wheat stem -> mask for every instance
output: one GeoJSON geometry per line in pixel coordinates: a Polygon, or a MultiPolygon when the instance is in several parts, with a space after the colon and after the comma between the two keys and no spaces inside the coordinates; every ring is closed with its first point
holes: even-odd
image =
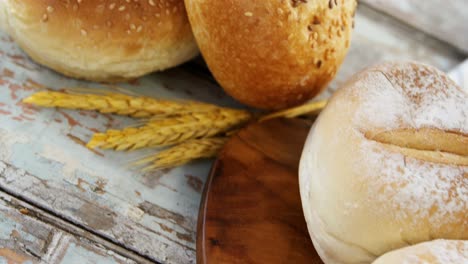
{"type": "Polygon", "coordinates": [[[134,117],[148,117],[156,115],[168,115],[211,111],[220,107],[203,103],[188,101],[173,101],[157,99],[141,96],[131,96],[117,93],[107,92],[103,95],[88,93],[75,93],[71,94],[53,91],[43,91],[34,94],[24,99],[24,103],[32,104],[44,107],[57,107],[71,109],[94,110],[104,113],[109,113],[121,115],[126,115],[134,117]]]}
{"type": "Polygon", "coordinates": [[[293,118],[299,116],[320,112],[326,105],[327,104],[327,100],[322,100],[320,101],[312,102],[292,108],[266,115],[259,119],[260,122],[276,118],[284,117],[285,118],[293,118]]]}
{"type": "Polygon", "coordinates": [[[252,119],[252,115],[248,111],[225,109],[216,109],[218,110],[204,113],[192,113],[164,119],[159,119],[148,122],[145,126],[134,128],[126,128],[122,130],[109,130],[105,133],[96,133],[89,142],[87,146],[91,148],[99,147],[103,149],[128,150],[132,150],[147,147],[164,146],[177,144],[192,139],[211,137],[231,130],[240,126],[252,119]]]}

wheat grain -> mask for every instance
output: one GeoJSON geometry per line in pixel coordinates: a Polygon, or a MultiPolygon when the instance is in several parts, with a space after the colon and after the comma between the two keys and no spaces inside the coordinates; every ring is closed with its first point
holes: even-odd
{"type": "Polygon", "coordinates": [[[141,127],[126,128],[122,130],[110,130],[105,133],[98,133],[94,135],[87,145],[88,147],[93,148],[99,147],[103,149],[128,150],[132,150],[147,147],[164,146],[177,144],[191,139],[211,137],[231,130],[240,126],[252,119],[252,115],[248,111],[227,109],[218,109],[215,111],[200,113],[194,113],[177,116],[169,118],[153,120],[141,127]]]}
{"type": "Polygon", "coordinates": [[[24,99],[24,103],[32,104],[44,107],[57,107],[71,109],[94,110],[104,113],[109,113],[121,115],[126,115],[134,117],[149,117],[155,115],[168,115],[211,111],[218,108],[217,106],[198,102],[186,101],[173,101],[157,99],[141,96],[132,96],[116,93],[108,92],[102,95],[87,93],[67,93],[52,91],[43,91],[34,94],[24,99]]]}
{"type": "Polygon", "coordinates": [[[147,164],[151,164],[142,169],[143,171],[147,171],[167,168],[179,166],[183,165],[195,160],[206,158],[214,158],[216,156],[228,139],[227,137],[215,137],[213,138],[207,138],[190,140],[175,146],[162,151],[156,154],[142,159],[132,164],[135,166],[147,164]]]}

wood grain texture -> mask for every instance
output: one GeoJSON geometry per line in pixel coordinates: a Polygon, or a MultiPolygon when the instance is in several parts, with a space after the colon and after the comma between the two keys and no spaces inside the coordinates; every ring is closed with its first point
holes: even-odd
{"type": "MultiPolygon", "coordinates": [[[[128,118],[99,114],[87,111],[73,111],[35,108],[22,104],[21,99],[40,89],[60,89],[64,87],[93,87],[97,89],[110,89],[116,91],[113,87],[66,78],[34,63],[5,35],[0,33],[0,187],[12,194],[29,201],[39,207],[54,213],[80,226],[154,261],[166,263],[195,263],[195,239],[196,221],[201,193],[201,186],[208,174],[210,163],[206,161],[199,162],[180,168],[143,174],[128,167],[130,161],[154,151],[146,150],[129,153],[117,153],[110,151],[91,151],[83,145],[95,131],[104,131],[110,127],[119,128],[136,122],[128,118]]],[[[119,84],[127,90],[155,97],[189,99],[210,102],[228,106],[238,105],[213,84],[181,70],[172,70],[164,73],[151,75],[133,82],[119,84]]]]}
{"type": "Polygon", "coordinates": [[[464,0],[427,0],[423,1],[405,0],[361,0],[361,2],[403,21],[428,34],[446,42],[454,46],[468,54],[468,17],[466,13],[468,9],[468,1],[464,0]]]}
{"type": "Polygon", "coordinates": [[[444,43],[397,20],[383,15],[364,5],[359,4],[355,19],[355,29],[353,33],[350,49],[347,56],[336,77],[327,90],[320,95],[321,99],[329,97],[342,84],[351,76],[369,66],[386,61],[413,60],[432,65],[443,71],[448,71],[463,61],[466,57],[465,55],[448,46],[444,43]]]}
{"type": "Polygon", "coordinates": [[[314,249],[308,233],[301,206],[297,173],[300,157],[305,140],[311,125],[310,121],[305,121],[297,120],[274,120],[252,125],[240,131],[224,147],[212,170],[206,186],[199,217],[197,245],[197,258],[199,263],[322,263],[314,249]]]}
{"type": "MultiPolygon", "coordinates": [[[[129,160],[145,155],[147,151],[127,153],[91,152],[82,145],[92,133],[112,127],[120,128],[133,123],[130,119],[81,111],[67,111],[29,107],[20,103],[21,99],[40,89],[59,89],[72,86],[91,87],[98,89],[113,89],[103,85],[66,78],[34,63],[5,34],[0,32],[0,187],[19,197],[105,239],[112,241],[151,260],[166,263],[195,263],[195,233],[201,190],[209,170],[210,162],[199,162],[171,170],[154,173],[142,174],[128,169],[127,164],[129,160]]],[[[383,60],[414,59],[429,63],[446,71],[456,66],[465,56],[446,45],[394,19],[387,17],[366,6],[360,5],[356,17],[356,26],[350,51],[336,79],[322,97],[327,97],[348,77],[365,67],[383,60]]],[[[198,100],[229,106],[238,106],[214,83],[198,73],[188,72],[183,67],[161,73],[153,74],[137,80],[118,85],[134,92],[150,96],[198,100]]]]}
{"type": "Polygon", "coordinates": [[[0,263],[102,263],[109,264],[120,263],[118,264],[149,263],[146,260],[132,253],[107,242],[102,240],[98,243],[93,235],[85,231],[79,230],[76,227],[70,226],[58,219],[40,210],[22,202],[7,194],[0,192],[0,263]],[[71,232],[64,230],[69,229],[71,232]]]}

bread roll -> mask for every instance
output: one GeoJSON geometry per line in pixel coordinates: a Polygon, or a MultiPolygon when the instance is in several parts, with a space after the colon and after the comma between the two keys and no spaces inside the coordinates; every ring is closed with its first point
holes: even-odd
{"type": "Polygon", "coordinates": [[[115,81],[138,77],[147,73],[172,67],[184,62],[196,56],[198,51],[186,14],[183,0],[104,0],[100,1],[78,0],[2,0],[0,13],[3,17],[3,26],[22,48],[27,53],[36,61],[68,76],[98,81],[115,81]]]}
{"type": "Polygon", "coordinates": [[[353,21],[352,17],[356,7],[356,0],[299,0],[287,1],[267,0],[259,1],[237,0],[185,0],[190,21],[201,52],[215,78],[228,93],[240,101],[251,106],[267,109],[281,109],[302,103],[322,91],[337,72],[349,47],[353,21]]]}
{"type": "Polygon", "coordinates": [[[443,73],[430,66],[411,62],[388,63],[372,67],[356,75],[337,91],[317,120],[307,139],[300,163],[300,190],[304,213],[313,242],[322,259],[327,263],[369,263],[379,256],[391,250],[438,238],[451,239],[468,239],[468,94],[458,86],[443,73]]]}
{"type": "Polygon", "coordinates": [[[468,263],[468,241],[452,240],[436,240],[428,242],[422,243],[412,246],[407,247],[387,253],[377,259],[373,264],[393,264],[397,263],[408,264],[464,264],[468,263]]]}

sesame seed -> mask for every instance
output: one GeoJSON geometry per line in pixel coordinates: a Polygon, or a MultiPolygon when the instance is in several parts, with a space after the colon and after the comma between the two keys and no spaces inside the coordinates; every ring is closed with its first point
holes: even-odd
{"type": "Polygon", "coordinates": [[[121,6],[117,9],[120,11],[123,11],[127,8],[125,6],[121,6]]]}
{"type": "Polygon", "coordinates": [[[250,17],[254,16],[253,15],[253,13],[251,12],[245,12],[244,15],[250,17]]]}
{"type": "Polygon", "coordinates": [[[87,35],[87,31],[83,29],[81,29],[81,33],[84,37],[85,36],[87,35]]]}
{"type": "Polygon", "coordinates": [[[52,13],[54,10],[55,9],[51,6],[49,6],[46,8],[47,12],[52,13]]]}
{"type": "Polygon", "coordinates": [[[109,9],[112,10],[115,8],[116,4],[115,3],[111,3],[110,5],[109,3],[109,9]]]}
{"type": "Polygon", "coordinates": [[[44,13],[41,20],[44,22],[47,22],[48,20],[48,15],[45,13],[44,13]]]}
{"type": "Polygon", "coordinates": [[[317,65],[316,63],[317,68],[321,68],[322,64],[322,61],[320,60],[318,60],[317,65]]]}
{"type": "Polygon", "coordinates": [[[154,0],[149,0],[148,2],[151,6],[155,6],[154,0]]]}

